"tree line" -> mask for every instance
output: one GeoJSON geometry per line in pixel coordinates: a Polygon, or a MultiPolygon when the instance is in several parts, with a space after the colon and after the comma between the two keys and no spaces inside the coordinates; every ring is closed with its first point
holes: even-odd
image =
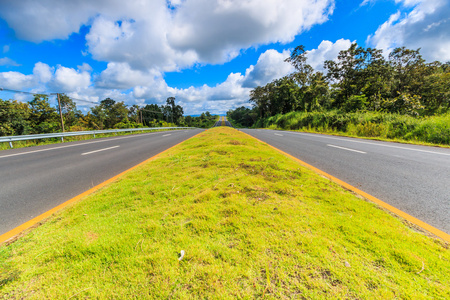
{"type": "Polygon", "coordinates": [[[136,105],[128,106],[123,102],[118,102],[110,98],[103,99],[98,105],[91,107],[89,112],[83,114],[77,107],[75,102],[68,96],[64,94],[59,94],[59,107],[52,107],[49,102],[48,95],[42,94],[35,94],[32,100],[28,102],[22,102],[15,100],[0,100],[0,136],[33,134],[61,132],[63,124],[66,131],[100,130],[104,129],[123,128],[156,127],[182,126],[193,127],[211,127],[214,123],[216,117],[207,112],[197,117],[183,116],[183,107],[176,105],[174,96],[167,98],[166,105],[149,104],[141,108],[136,105]]]}
{"type": "Polygon", "coordinates": [[[336,60],[328,60],[324,62],[325,73],[313,69],[307,62],[307,53],[302,45],[296,47],[286,61],[294,66],[295,72],[287,76],[272,81],[264,86],[258,86],[251,91],[249,100],[252,105],[252,109],[242,107],[228,111],[227,115],[238,125],[245,126],[250,126],[258,120],[281,114],[297,111],[310,112],[336,110],[343,113],[362,111],[372,111],[403,114],[414,116],[424,116],[441,114],[450,111],[450,62],[442,63],[437,61],[427,64],[420,53],[420,49],[413,50],[402,47],[396,48],[385,58],[381,50],[372,48],[363,48],[354,43],[346,50],[340,51],[336,60]]]}

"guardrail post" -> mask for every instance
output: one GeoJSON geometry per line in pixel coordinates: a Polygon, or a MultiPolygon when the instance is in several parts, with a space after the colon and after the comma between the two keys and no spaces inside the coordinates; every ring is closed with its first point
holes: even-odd
{"type": "Polygon", "coordinates": [[[11,141],[9,142],[10,148],[13,148],[13,145],[11,141]]]}
{"type": "Polygon", "coordinates": [[[61,137],[61,141],[63,144],[64,140],[64,137],[62,135],[61,137]]]}

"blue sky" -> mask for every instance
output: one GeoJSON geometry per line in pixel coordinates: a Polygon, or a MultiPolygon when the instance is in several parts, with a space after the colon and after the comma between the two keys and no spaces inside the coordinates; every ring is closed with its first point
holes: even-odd
{"type": "MultiPolygon", "coordinates": [[[[339,51],[347,49],[353,41],[362,46],[382,49],[386,55],[395,47],[404,46],[414,49],[420,48],[425,59],[430,62],[436,60],[445,62],[450,60],[450,0],[229,0],[153,0],[149,1],[93,0],[62,1],[58,0],[24,0],[20,1],[0,0],[0,88],[47,93],[63,92],[76,99],[77,105],[86,112],[91,106],[108,97],[130,105],[163,104],[166,98],[174,95],[177,103],[183,106],[186,114],[198,114],[204,111],[220,114],[242,105],[249,106],[248,96],[251,89],[288,74],[294,70],[284,60],[297,45],[304,44],[311,65],[318,70],[322,70],[324,59],[335,59],[339,51]]],[[[30,96],[24,94],[0,92],[0,98],[28,101],[30,96]]]]}

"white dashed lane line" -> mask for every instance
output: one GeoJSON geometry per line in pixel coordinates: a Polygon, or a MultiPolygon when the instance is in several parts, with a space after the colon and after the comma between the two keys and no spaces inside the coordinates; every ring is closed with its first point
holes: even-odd
{"type": "Polygon", "coordinates": [[[120,147],[121,146],[112,146],[114,147],[110,147],[97,150],[83,153],[80,155],[87,155],[99,152],[108,150],[120,147]]]}
{"type": "Polygon", "coordinates": [[[359,153],[364,154],[366,154],[366,152],[361,151],[353,149],[337,146],[335,145],[327,144],[327,146],[340,149],[359,153]]]}

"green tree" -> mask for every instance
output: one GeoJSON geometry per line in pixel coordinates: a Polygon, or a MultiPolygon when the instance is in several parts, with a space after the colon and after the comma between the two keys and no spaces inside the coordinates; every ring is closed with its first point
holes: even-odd
{"type": "Polygon", "coordinates": [[[404,47],[393,49],[393,51],[389,54],[389,60],[390,64],[393,68],[393,81],[394,87],[392,91],[392,97],[395,98],[399,94],[404,94],[419,95],[419,90],[423,80],[425,66],[424,62],[425,62],[420,53],[420,49],[414,50],[408,49],[404,47]]]}
{"type": "Polygon", "coordinates": [[[48,96],[43,94],[35,94],[33,100],[29,102],[30,108],[30,113],[29,118],[32,129],[32,133],[38,134],[41,133],[49,133],[56,132],[60,128],[60,124],[57,113],[55,108],[51,107],[48,101],[48,96]]]}
{"type": "Polygon", "coordinates": [[[166,118],[167,122],[170,122],[174,124],[179,124],[183,121],[182,116],[183,118],[183,109],[180,105],[176,105],[175,102],[175,97],[168,97],[166,101],[167,106],[164,106],[163,111],[164,115],[166,118]]]}
{"type": "Polygon", "coordinates": [[[425,114],[431,114],[445,112],[450,109],[450,67],[449,69],[450,62],[443,64],[439,62],[434,62],[426,65],[426,70],[423,75],[423,81],[419,88],[419,94],[422,96],[421,101],[425,108],[425,114]]]}
{"type": "Polygon", "coordinates": [[[268,84],[267,85],[263,87],[259,86],[250,91],[250,97],[249,101],[251,102],[258,113],[258,114],[260,118],[264,118],[270,116],[271,116],[270,107],[271,86],[272,85],[268,84]]]}
{"type": "Polygon", "coordinates": [[[364,48],[358,47],[356,43],[354,43],[348,48],[350,49],[340,51],[337,61],[329,60],[325,61],[324,66],[327,71],[328,71],[327,76],[331,81],[335,89],[334,93],[335,97],[333,106],[339,108],[353,95],[362,95],[362,91],[365,84],[364,77],[365,73],[364,70],[368,65],[367,53],[364,48]]]}
{"type": "Polygon", "coordinates": [[[164,115],[162,110],[161,107],[156,104],[147,104],[142,110],[142,114],[143,118],[144,126],[156,126],[158,125],[158,121],[163,120],[164,120],[164,115]]]}
{"type": "Polygon", "coordinates": [[[135,104],[135,105],[130,106],[128,109],[128,119],[135,123],[139,123],[141,122],[140,118],[140,114],[141,112],[139,106],[135,104]]]}
{"type": "Polygon", "coordinates": [[[329,85],[327,81],[325,76],[320,72],[314,72],[309,78],[309,83],[304,89],[302,94],[302,101],[303,107],[300,109],[307,111],[316,111],[324,109],[330,108],[330,98],[329,85]]]}
{"type": "Polygon", "coordinates": [[[254,111],[254,109],[250,109],[243,106],[241,107],[235,108],[237,109],[227,111],[227,117],[235,126],[240,127],[252,127],[255,122],[257,118],[257,112],[254,111]]]}
{"type": "Polygon", "coordinates": [[[17,100],[4,100],[0,99],[0,136],[29,134],[32,130],[29,122],[30,110],[29,104],[16,101],[17,100]]]}
{"type": "Polygon", "coordinates": [[[78,122],[82,115],[81,111],[77,109],[76,104],[70,97],[65,94],[61,94],[59,95],[61,107],[64,123],[66,128],[71,129],[69,128],[75,126],[79,123],[78,122]]]}
{"type": "Polygon", "coordinates": [[[113,128],[118,123],[124,122],[127,123],[128,121],[128,110],[124,102],[116,102],[114,99],[106,98],[99,103],[101,104],[90,109],[92,113],[96,119],[96,124],[99,129],[109,128],[113,128]]]}

